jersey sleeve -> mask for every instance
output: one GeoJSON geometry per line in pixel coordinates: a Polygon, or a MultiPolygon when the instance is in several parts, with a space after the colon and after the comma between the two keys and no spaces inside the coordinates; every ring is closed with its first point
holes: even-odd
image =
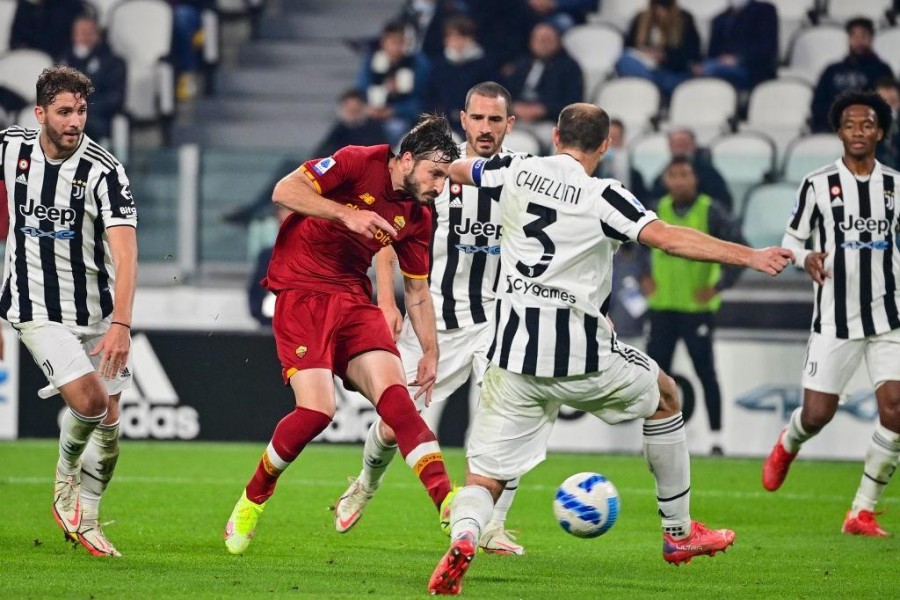
{"type": "Polygon", "coordinates": [[[361,175],[364,168],[364,159],[358,147],[347,147],[339,150],[332,156],[307,161],[301,166],[301,170],[312,182],[316,190],[320,194],[325,195],[330,191],[345,183],[356,179],[361,175]]]}
{"type": "Polygon", "coordinates": [[[601,194],[600,202],[598,203],[601,228],[606,236],[621,242],[632,241],[638,241],[638,235],[645,226],[658,218],[654,212],[645,208],[635,196],[616,181],[606,187],[601,194]]]}
{"type": "Polygon", "coordinates": [[[137,213],[128,178],[122,165],[117,163],[114,170],[111,170],[102,176],[97,187],[97,197],[99,201],[102,220],[106,228],[117,226],[127,226],[136,227],[137,221],[137,213]]]}
{"type": "Polygon", "coordinates": [[[512,182],[520,160],[528,155],[519,154],[510,154],[508,155],[497,155],[490,159],[479,159],[474,162],[472,168],[472,178],[476,186],[494,200],[498,202],[504,186],[512,182]]]}
{"type": "Polygon", "coordinates": [[[403,276],[412,279],[427,279],[430,272],[430,243],[432,235],[432,221],[430,209],[423,207],[423,216],[415,222],[416,231],[394,247],[403,276]]]}
{"type": "Polygon", "coordinates": [[[811,180],[807,178],[800,187],[796,199],[792,213],[787,225],[786,233],[800,240],[804,241],[810,238],[814,227],[815,201],[815,190],[811,180]]]}

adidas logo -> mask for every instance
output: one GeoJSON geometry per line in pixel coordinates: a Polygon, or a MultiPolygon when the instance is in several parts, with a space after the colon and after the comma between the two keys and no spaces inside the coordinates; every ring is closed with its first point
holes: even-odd
{"type": "Polygon", "coordinates": [[[16,182],[25,185],[29,184],[28,183],[28,181],[24,174],[25,173],[20,173],[16,179],[16,182]]]}
{"type": "Polygon", "coordinates": [[[460,198],[456,197],[454,198],[453,198],[449,204],[450,209],[451,208],[462,208],[463,204],[460,198]]]}
{"type": "Polygon", "coordinates": [[[842,206],[843,202],[841,197],[836,197],[832,199],[831,206],[842,206]]]}

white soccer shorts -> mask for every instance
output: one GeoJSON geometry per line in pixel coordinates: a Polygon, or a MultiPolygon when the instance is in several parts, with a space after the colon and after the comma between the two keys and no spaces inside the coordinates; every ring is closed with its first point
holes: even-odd
{"type": "MultiPolygon", "coordinates": [[[[59,388],[97,369],[101,360],[101,355],[90,356],[90,352],[96,347],[110,326],[109,318],[91,326],[71,326],[49,321],[32,321],[14,325],[19,337],[47,378],[50,385],[40,390],[39,395],[45,398],[57,394],[59,388]]],[[[108,380],[101,378],[109,395],[115,395],[130,387],[132,366],[130,354],[127,366],[115,379],[108,380]]]]}
{"type": "MultiPolygon", "coordinates": [[[[467,326],[452,330],[439,330],[436,335],[440,352],[436,383],[432,392],[432,404],[445,400],[456,390],[466,382],[471,374],[479,386],[488,363],[486,355],[493,338],[493,321],[467,326]]],[[[416,379],[418,363],[422,356],[422,350],[410,321],[406,317],[397,346],[400,353],[408,382],[416,379]]],[[[419,412],[425,408],[425,395],[415,401],[419,412]]],[[[410,388],[410,392],[413,396],[419,388],[410,388]]]]}
{"type": "Polygon", "coordinates": [[[824,393],[839,395],[843,393],[846,386],[864,357],[871,380],[876,388],[886,381],[900,381],[900,330],[893,330],[882,334],[860,339],[845,340],[813,332],[809,339],[803,372],[802,383],[804,388],[824,393]]]}
{"type": "Polygon", "coordinates": [[[485,374],[480,401],[476,409],[467,446],[469,469],[471,473],[501,481],[507,481],[522,476],[544,460],[550,434],[562,405],[588,412],[610,424],[651,416],[658,409],[660,396],[658,382],[659,366],[647,357],[648,369],[628,361],[622,354],[611,354],[608,367],[604,372],[563,378],[538,377],[513,373],[491,364],[485,374]]]}

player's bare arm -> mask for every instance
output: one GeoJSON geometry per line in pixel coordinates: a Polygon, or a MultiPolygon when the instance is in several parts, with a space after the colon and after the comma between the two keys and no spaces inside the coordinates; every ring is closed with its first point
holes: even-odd
{"type": "Polygon", "coordinates": [[[394,293],[394,277],[396,272],[397,256],[392,246],[388,245],[376,254],[374,260],[376,283],[377,304],[382,311],[395,341],[399,336],[402,329],[403,317],[397,305],[394,293]]]}
{"type": "Polygon", "coordinates": [[[478,158],[469,158],[465,159],[459,159],[450,164],[449,177],[451,181],[465,185],[476,185],[472,175],[472,167],[475,162],[484,159],[478,158]]]}
{"type": "Polygon", "coordinates": [[[436,372],[439,353],[437,341],[436,324],[434,308],[427,278],[415,278],[405,277],[404,282],[407,313],[423,352],[422,357],[419,362],[416,379],[408,384],[421,387],[415,394],[416,399],[425,394],[426,406],[430,405],[432,389],[436,379],[436,372]]]}
{"type": "Polygon", "coordinates": [[[715,238],[694,229],[670,225],[658,220],[647,224],[639,233],[639,241],[643,244],[658,248],[669,254],[693,260],[708,262],[715,262],[751,268],[774,277],[794,261],[794,253],[786,248],[776,247],[756,249],[715,238]]]}
{"type": "Polygon", "coordinates": [[[349,230],[371,239],[379,228],[392,236],[396,236],[397,232],[386,220],[376,213],[368,210],[355,210],[326,198],[317,192],[314,186],[300,168],[281,179],[275,187],[272,198],[274,202],[300,214],[341,222],[349,230]]]}
{"type": "Polygon", "coordinates": [[[114,379],[126,366],[131,343],[130,332],[137,277],[138,254],[135,228],[130,226],[118,226],[107,229],[112,261],[115,269],[115,306],[112,315],[112,324],[91,355],[101,354],[101,360],[98,369],[100,376],[106,379],[114,379]]]}

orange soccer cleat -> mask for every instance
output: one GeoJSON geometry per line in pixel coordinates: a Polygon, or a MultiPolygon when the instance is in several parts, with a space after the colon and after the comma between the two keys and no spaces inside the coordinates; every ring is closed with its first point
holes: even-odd
{"type": "Polygon", "coordinates": [[[786,478],[789,468],[797,453],[790,453],[783,447],[782,440],[786,431],[782,431],[775,445],[763,464],[762,479],[763,487],[769,491],[775,491],[780,488],[786,478]]]}
{"type": "Polygon", "coordinates": [[[848,511],[841,529],[842,533],[854,535],[860,535],[872,537],[891,537],[890,533],[880,527],[875,518],[876,514],[882,514],[866,510],[860,510],[855,517],[851,516],[852,511],[848,511]]]}
{"type": "Polygon", "coordinates": [[[692,520],[691,527],[691,534],[686,538],[677,540],[667,533],[664,532],[663,557],[667,562],[677,565],[684,563],[689,563],[694,556],[705,555],[713,556],[718,552],[723,552],[734,542],[735,533],[729,529],[711,530],[701,523],[692,520]]]}

